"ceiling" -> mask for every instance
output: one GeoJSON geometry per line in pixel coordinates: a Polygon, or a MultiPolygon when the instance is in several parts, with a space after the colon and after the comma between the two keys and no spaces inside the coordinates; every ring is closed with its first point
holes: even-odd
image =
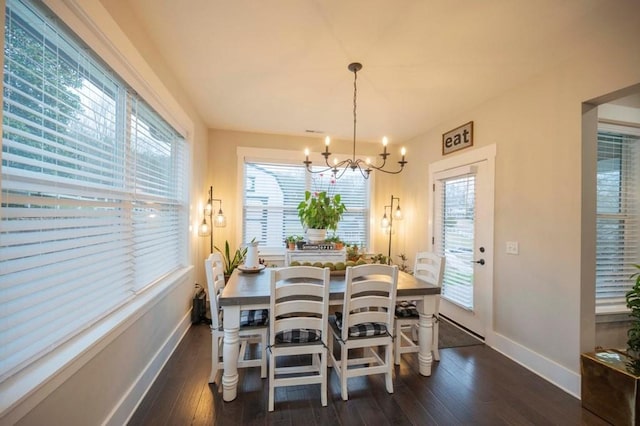
{"type": "Polygon", "coordinates": [[[102,0],[106,7],[129,8],[136,21],[152,40],[208,126],[212,128],[293,135],[308,135],[308,130],[344,139],[353,138],[353,75],[346,67],[351,62],[361,62],[364,68],[358,73],[357,140],[377,141],[386,134],[392,143],[406,141],[429,130],[444,120],[474,107],[577,55],[590,44],[601,42],[614,25],[607,25],[608,11],[614,9],[608,0],[366,0],[188,0],[102,0]]]}

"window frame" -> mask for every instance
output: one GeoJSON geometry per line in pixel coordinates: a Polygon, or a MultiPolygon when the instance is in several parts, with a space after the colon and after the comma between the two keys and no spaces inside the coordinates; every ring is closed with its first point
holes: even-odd
{"type": "MultiPolygon", "coordinates": [[[[236,234],[237,241],[242,242],[244,230],[244,208],[245,177],[244,173],[245,167],[245,162],[262,162],[276,164],[302,165],[304,157],[303,153],[298,151],[247,147],[237,147],[237,184],[238,188],[237,205],[237,211],[242,212],[242,219],[236,234]]],[[[372,223],[372,219],[374,200],[375,174],[372,173],[367,181],[368,211],[366,215],[368,223],[365,225],[368,236],[367,246],[365,247],[368,251],[372,250],[374,239],[372,223]]],[[[260,252],[264,255],[284,255],[286,249],[283,241],[281,248],[267,247],[261,248],[260,252]]],[[[319,153],[313,152],[309,154],[309,159],[316,165],[324,164],[324,159],[319,153]]],[[[311,174],[307,172],[306,174],[310,186],[311,174]]],[[[335,155],[342,157],[351,155],[336,153],[335,155]]]]}
{"type": "MultiPolygon", "coordinates": [[[[628,125],[610,123],[606,121],[598,121],[596,140],[596,156],[598,155],[599,149],[599,134],[603,132],[616,134],[633,136],[639,138],[636,143],[635,152],[635,164],[639,165],[635,170],[635,182],[627,183],[629,185],[635,185],[637,188],[640,181],[640,127],[629,123],[628,125]]],[[[596,314],[600,316],[603,321],[606,315],[608,319],[612,315],[616,318],[620,315],[620,320],[624,320],[627,314],[630,310],[626,307],[626,301],[624,297],[603,298],[598,296],[598,274],[596,269],[594,286],[595,292],[595,302],[596,314]]],[[[597,175],[596,177],[596,241],[595,266],[597,269],[598,261],[598,219],[602,216],[606,216],[610,218],[614,216],[625,216],[624,214],[608,213],[599,214],[597,210],[597,196],[598,192],[597,175]]],[[[635,217],[636,225],[640,227],[640,195],[635,200],[636,206],[635,217]]],[[[640,246],[640,229],[637,229],[635,239],[632,237],[624,240],[635,242],[636,246],[640,246]]],[[[630,278],[627,286],[631,288],[633,284],[630,278]]],[[[596,175],[598,172],[597,157],[596,159],[596,175]]],[[[640,262],[639,258],[634,262],[640,262]]],[[[629,162],[634,163],[632,158],[629,162]]]]}
{"type": "MultiPolygon", "coordinates": [[[[193,265],[188,264],[191,257],[189,225],[189,190],[193,177],[183,179],[181,204],[183,209],[180,231],[183,248],[180,268],[158,278],[143,288],[138,288],[135,295],[122,306],[91,328],[82,331],[54,350],[39,358],[0,383],[0,393],[7,396],[0,405],[0,413],[4,414],[12,410],[10,415],[14,417],[33,407],[53,390],[55,386],[68,378],[120,335],[120,330],[130,326],[147,312],[151,310],[159,300],[167,296],[178,286],[192,279],[193,265]]],[[[52,0],[43,0],[46,17],[55,21],[58,26],[71,34],[90,50],[94,59],[106,65],[143,100],[184,139],[183,165],[185,172],[191,170],[192,143],[189,135],[193,135],[193,123],[133,46],[119,29],[112,26],[109,16],[103,8],[77,0],[62,2],[52,0]]]]}

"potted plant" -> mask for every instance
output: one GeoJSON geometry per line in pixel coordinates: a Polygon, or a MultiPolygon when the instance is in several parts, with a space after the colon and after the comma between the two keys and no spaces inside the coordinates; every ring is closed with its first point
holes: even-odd
{"type": "Polygon", "coordinates": [[[318,192],[312,194],[310,191],[305,191],[305,199],[298,204],[297,208],[299,217],[302,225],[307,231],[307,236],[310,242],[320,242],[325,240],[326,234],[326,230],[336,230],[339,222],[346,210],[346,206],[342,203],[340,194],[328,195],[326,191],[318,192]]]}
{"type": "Polygon", "coordinates": [[[344,242],[336,235],[326,238],[325,242],[331,242],[333,245],[334,250],[342,250],[344,247],[344,242]]]}
{"type": "Polygon", "coordinates": [[[628,353],[632,358],[636,359],[640,358],[640,265],[634,263],[634,265],[639,271],[632,275],[631,278],[635,278],[635,283],[631,290],[627,292],[625,296],[626,300],[626,305],[631,311],[630,315],[632,319],[632,323],[630,328],[627,332],[628,342],[627,340],[628,353]]]}
{"type": "Polygon", "coordinates": [[[294,250],[296,247],[297,242],[302,241],[304,237],[296,235],[292,235],[285,238],[285,243],[286,241],[289,250],[294,250]]]}
{"type": "Polygon", "coordinates": [[[640,381],[640,265],[635,264],[636,272],[631,275],[631,279],[635,279],[635,285],[625,294],[626,306],[630,309],[631,325],[627,333],[627,352],[625,353],[617,349],[608,349],[598,348],[593,352],[581,353],[581,396],[582,406],[606,420],[612,424],[636,424],[639,395],[637,391],[640,381]]]}
{"type": "Polygon", "coordinates": [[[214,248],[221,253],[223,258],[225,282],[226,282],[235,269],[241,264],[243,263],[247,252],[247,247],[239,248],[232,254],[231,254],[229,241],[225,241],[225,247],[224,252],[217,247],[214,248]]]}
{"type": "Polygon", "coordinates": [[[357,261],[361,259],[361,254],[360,254],[358,246],[355,244],[350,244],[352,245],[347,245],[346,252],[346,257],[347,261],[353,261],[353,262],[357,261]]]}

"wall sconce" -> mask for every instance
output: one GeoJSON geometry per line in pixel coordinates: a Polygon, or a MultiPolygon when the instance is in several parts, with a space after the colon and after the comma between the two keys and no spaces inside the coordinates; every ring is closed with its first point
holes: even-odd
{"type": "Polygon", "coordinates": [[[393,231],[393,220],[403,220],[403,215],[401,209],[399,205],[399,198],[391,195],[391,200],[390,205],[384,205],[384,213],[381,222],[381,228],[383,229],[384,233],[389,235],[388,248],[388,264],[391,264],[391,246],[393,231]],[[394,200],[397,200],[398,203],[394,211],[394,200]],[[389,216],[387,216],[387,208],[389,208],[389,216]]]}
{"type": "Polygon", "coordinates": [[[199,236],[210,236],[210,252],[213,253],[213,241],[212,226],[219,227],[226,227],[226,218],[223,213],[222,208],[222,199],[213,199],[213,188],[211,185],[208,194],[208,200],[203,212],[204,216],[202,222],[199,226],[198,231],[199,236]],[[219,202],[220,206],[214,220],[213,215],[213,202],[219,202]],[[207,216],[209,220],[207,223],[207,216]]]}

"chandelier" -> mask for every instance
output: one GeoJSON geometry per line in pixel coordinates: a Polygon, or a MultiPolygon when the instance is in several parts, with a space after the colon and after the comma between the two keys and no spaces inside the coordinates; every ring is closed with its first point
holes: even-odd
{"type": "Polygon", "coordinates": [[[354,73],[353,119],[353,157],[340,161],[334,157],[332,165],[329,161],[331,154],[329,151],[330,139],[328,135],[325,139],[325,151],[321,153],[325,160],[326,168],[314,171],[311,167],[312,162],[309,159],[309,150],[305,148],[305,154],[306,158],[303,162],[310,173],[323,173],[331,170],[335,178],[340,179],[347,169],[351,169],[352,171],[359,170],[364,178],[368,179],[372,170],[375,170],[391,174],[397,174],[401,172],[406,164],[405,157],[406,151],[404,147],[401,150],[402,159],[397,162],[400,166],[398,170],[385,170],[387,158],[390,154],[387,151],[387,147],[388,139],[384,136],[382,140],[383,148],[383,152],[379,155],[382,159],[381,165],[373,164],[369,158],[364,159],[356,158],[356,140],[357,118],[357,72],[362,69],[362,64],[358,63],[352,63],[348,65],[348,70],[354,73]]]}

